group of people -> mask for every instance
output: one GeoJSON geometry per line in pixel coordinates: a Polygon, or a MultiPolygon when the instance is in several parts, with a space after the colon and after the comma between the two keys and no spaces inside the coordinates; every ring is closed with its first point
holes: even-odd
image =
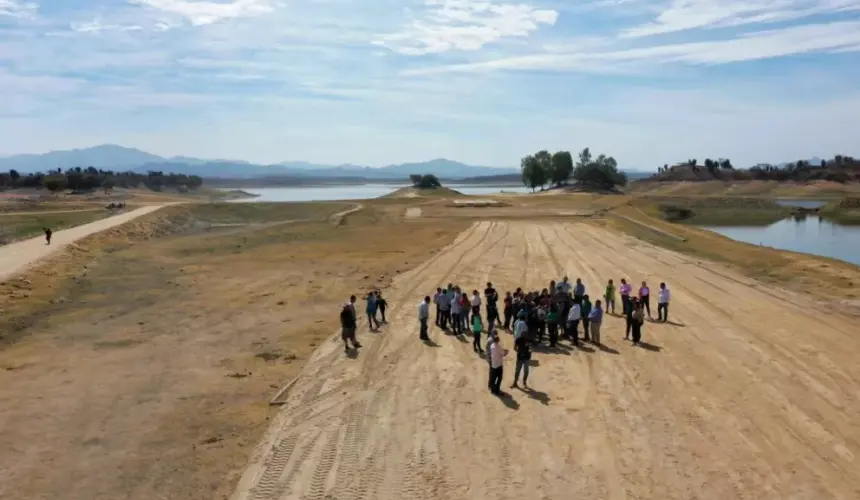
{"type": "MultiPolygon", "coordinates": [[[[583,339],[600,346],[605,301],[606,312],[614,315],[616,310],[616,292],[620,295],[622,312],[626,320],[625,339],[631,339],[634,345],[640,343],[646,313],[651,318],[650,299],[651,293],[647,283],[643,281],[635,296],[632,287],[624,278],[617,290],[613,280],[608,280],[601,299],[592,302],[580,278],[572,284],[566,275],[560,282],[551,281],[547,289],[526,292],[519,288],[504,295],[502,315],[498,310],[499,294],[490,282],[482,295],[475,289],[470,295],[458,286],[450,284],[444,289],[439,286],[432,298],[427,295],[419,305],[418,317],[420,325],[419,336],[422,340],[430,340],[428,335],[431,303],[435,305],[435,325],[458,336],[471,329],[474,351],[487,359],[490,366],[489,389],[494,394],[501,394],[501,383],[505,356],[509,353],[500,343],[497,328],[502,328],[514,334],[514,346],[517,356],[513,387],[518,387],[519,375],[523,373],[523,385],[527,387],[532,346],[543,342],[546,336],[550,347],[555,347],[560,337],[570,339],[577,348],[580,344],[579,328],[582,324],[583,339]],[[481,338],[484,328],[481,312],[481,304],[485,304],[488,338],[486,350],[482,349],[481,338]]],[[[668,322],[670,292],[665,283],[660,283],[658,295],[658,321],[668,322]]]]}
{"type": "MultiPolygon", "coordinates": [[[[351,343],[354,349],[360,348],[361,344],[357,340],[356,336],[357,322],[357,317],[355,305],[357,297],[353,294],[347,303],[343,305],[340,315],[342,337],[345,351],[349,352],[351,343]]],[[[364,298],[366,306],[365,308],[370,330],[374,331],[378,330],[383,323],[387,323],[386,317],[387,301],[384,299],[380,290],[370,290],[364,298]],[[381,321],[377,316],[378,312],[381,316],[381,321]]]]}

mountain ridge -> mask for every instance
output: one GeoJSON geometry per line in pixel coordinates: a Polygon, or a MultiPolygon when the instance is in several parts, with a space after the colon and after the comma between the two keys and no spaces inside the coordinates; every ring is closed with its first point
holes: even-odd
{"type": "Polygon", "coordinates": [[[163,157],[137,149],[108,144],[88,148],[53,151],[41,154],[26,154],[0,157],[0,171],[16,170],[23,173],[43,172],[57,168],[90,167],[115,170],[131,170],[137,172],[158,171],[212,178],[251,178],[267,176],[291,176],[313,178],[362,177],[369,179],[405,179],[411,174],[431,174],[445,178],[463,178],[492,175],[515,174],[520,170],[513,167],[490,167],[471,165],[443,158],[437,158],[424,162],[414,162],[375,167],[347,164],[335,165],[319,164],[298,160],[266,165],[237,160],[211,160],[185,156],[163,157]]]}

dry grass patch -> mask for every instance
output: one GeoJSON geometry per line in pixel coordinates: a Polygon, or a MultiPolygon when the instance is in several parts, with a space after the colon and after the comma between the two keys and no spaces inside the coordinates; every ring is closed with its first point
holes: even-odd
{"type": "Polygon", "coordinates": [[[269,220],[303,214],[324,219],[335,206],[313,209],[280,206],[257,208],[172,207],[86,239],[20,278],[1,285],[2,332],[13,330],[0,346],[0,363],[5,377],[0,398],[11,403],[0,410],[0,442],[28,453],[0,455],[0,466],[7,478],[0,487],[0,497],[88,499],[97,498],[161,498],[206,499],[227,497],[272,413],[267,401],[280,385],[297,374],[306,358],[337,328],[338,305],[350,294],[387,285],[392,277],[427,259],[469,225],[455,221],[402,223],[371,207],[349,217],[346,224],[338,227],[324,220],[235,231],[207,231],[201,220],[269,220]],[[28,300],[11,298],[10,291],[28,300]]]}

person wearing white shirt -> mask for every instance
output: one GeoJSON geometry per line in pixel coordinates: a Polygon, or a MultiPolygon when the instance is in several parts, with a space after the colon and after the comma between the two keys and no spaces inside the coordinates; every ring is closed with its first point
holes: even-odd
{"type": "Polygon", "coordinates": [[[515,341],[527,333],[528,329],[526,318],[524,313],[520,313],[514,326],[514,337],[515,341]]]}
{"type": "Polygon", "coordinates": [[[418,317],[420,325],[420,331],[419,338],[422,340],[429,340],[428,331],[429,311],[429,307],[431,300],[429,296],[425,296],[424,300],[419,304],[418,309],[418,317]]]}
{"type": "Polygon", "coordinates": [[[473,290],[473,295],[471,301],[472,317],[477,316],[475,315],[480,315],[480,307],[482,302],[478,290],[473,290]]]}
{"type": "Polygon", "coordinates": [[[507,354],[507,350],[502,347],[498,335],[494,334],[492,343],[490,344],[489,353],[490,366],[488,388],[495,395],[501,395],[501,386],[503,374],[504,358],[507,354]]]}
{"type": "Polygon", "coordinates": [[[665,283],[660,283],[660,289],[658,295],[658,321],[664,322],[668,322],[668,307],[671,297],[670,290],[666,287],[665,283]]]}
{"type": "Polygon", "coordinates": [[[453,332],[456,335],[463,333],[463,324],[461,316],[461,303],[460,305],[461,293],[456,287],[450,303],[451,307],[451,321],[453,332]]]}
{"type": "Polygon", "coordinates": [[[578,327],[582,317],[580,303],[574,302],[570,309],[567,319],[568,335],[572,337],[574,345],[579,345],[578,334],[578,327]]]}

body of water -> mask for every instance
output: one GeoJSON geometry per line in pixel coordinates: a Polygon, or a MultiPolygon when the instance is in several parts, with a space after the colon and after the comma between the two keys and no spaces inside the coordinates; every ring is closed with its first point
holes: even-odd
{"type": "Polygon", "coordinates": [[[722,226],[705,228],[738,241],[780,249],[829,257],[852,263],[860,267],[860,226],[844,226],[830,222],[817,216],[791,217],[763,227],[742,227],[722,226]]]}
{"type": "MultiPolygon", "coordinates": [[[[242,202],[292,202],[315,201],[352,200],[372,199],[387,195],[407,185],[371,184],[362,185],[348,185],[305,187],[241,188],[245,192],[258,195],[254,198],[235,200],[242,202]]],[[[445,185],[466,195],[489,195],[503,192],[528,192],[524,186],[459,185],[445,185]]]]}
{"type": "Polygon", "coordinates": [[[785,207],[795,207],[807,209],[813,209],[820,208],[827,204],[827,202],[819,200],[797,199],[778,199],[774,201],[778,205],[785,207]]]}

